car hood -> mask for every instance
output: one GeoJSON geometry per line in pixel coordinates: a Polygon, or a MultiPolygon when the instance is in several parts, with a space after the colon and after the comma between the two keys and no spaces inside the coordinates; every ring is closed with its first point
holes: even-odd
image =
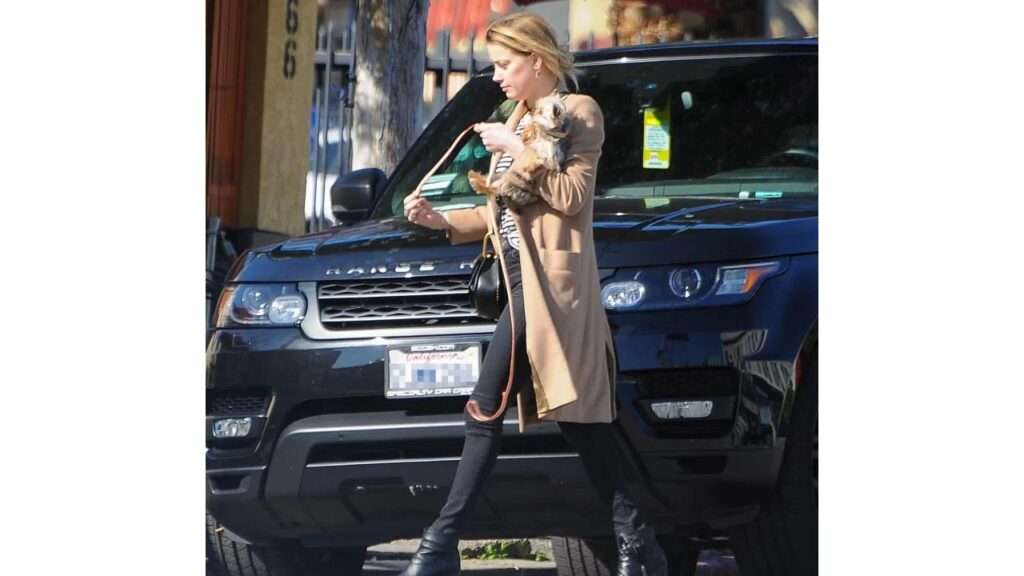
{"type": "MultiPolygon", "coordinates": [[[[595,203],[594,235],[599,267],[605,268],[745,260],[817,252],[817,201],[796,199],[742,200],[714,198],[598,198],[595,203]]],[[[482,248],[478,242],[453,247],[443,232],[426,229],[399,218],[387,218],[305,235],[249,252],[232,273],[231,281],[313,281],[370,276],[382,278],[424,274],[444,274],[467,270],[482,248]]]]}
{"type": "Polygon", "coordinates": [[[595,206],[594,233],[600,267],[644,266],[753,259],[817,252],[817,201],[806,199],[743,200],[719,198],[612,198],[600,199],[595,206]]]}

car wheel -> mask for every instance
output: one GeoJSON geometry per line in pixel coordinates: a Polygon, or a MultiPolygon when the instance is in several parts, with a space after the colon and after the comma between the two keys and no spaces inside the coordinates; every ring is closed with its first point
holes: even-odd
{"type": "Polygon", "coordinates": [[[223,574],[227,576],[357,576],[361,574],[367,551],[365,547],[335,548],[304,548],[297,543],[281,544],[265,546],[250,545],[231,538],[213,516],[207,513],[206,522],[207,528],[208,574],[223,574]]]}
{"type": "Polygon", "coordinates": [[[802,357],[803,370],[792,412],[792,428],[787,442],[777,483],[769,499],[762,507],[757,517],[749,523],[731,530],[729,534],[738,567],[744,576],[813,576],[818,574],[817,499],[818,452],[817,425],[818,376],[817,344],[802,357]]]}
{"type": "MultiPolygon", "coordinates": [[[[614,539],[609,538],[554,537],[550,538],[558,576],[615,576],[618,558],[618,554],[614,539]]],[[[700,550],[688,540],[673,536],[658,536],[659,543],[664,550],[669,563],[668,576],[695,576],[700,550]]]]}

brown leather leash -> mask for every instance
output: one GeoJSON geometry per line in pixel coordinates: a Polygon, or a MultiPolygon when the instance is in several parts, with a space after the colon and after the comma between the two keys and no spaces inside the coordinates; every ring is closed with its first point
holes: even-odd
{"type": "MultiPolygon", "coordinates": [[[[491,422],[502,416],[506,409],[509,396],[514,382],[516,350],[516,340],[515,319],[511,286],[508,281],[507,267],[504,260],[504,256],[499,243],[499,247],[496,251],[502,266],[508,296],[507,301],[507,307],[509,315],[511,335],[510,361],[508,379],[502,394],[499,406],[495,412],[489,416],[484,415],[477,402],[473,399],[467,400],[466,410],[473,419],[480,422],[491,422]]],[[[493,213],[489,215],[493,225],[493,213]]],[[[485,241],[493,236],[489,233],[485,241]]]]}
{"type": "MultiPolygon", "coordinates": [[[[490,240],[491,246],[495,248],[501,264],[506,286],[507,296],[507,307],[509,312],[511,332],[511,354],[508,379],[499,406],[495,412],[489,416],[484,414],[475,400],[470,399],[466,405],[466,410],[474,420],[482,422],[491,422],[502,416],[507,408],[508,400],[514,380],[515,371],[516,341],[515,320],[511,287],[507,281],[508,275],[503,252],[499,246],[495,247],[493,239],[495,233],[490,231],[484,236],[484,244],[490,240]]],[[[424,184],[448,159],[451,154],[461,142],[467,133],[473,129],[476,124],[471,124],[460,133],[440,159],[426,174],[416,187],[415,191],[419,192],[424,184]]],[[[492,211],[488,209],[490,230],[499,230],[492,211]]],[[[488,174],[488,183],[492,175],[488,174]]]]}

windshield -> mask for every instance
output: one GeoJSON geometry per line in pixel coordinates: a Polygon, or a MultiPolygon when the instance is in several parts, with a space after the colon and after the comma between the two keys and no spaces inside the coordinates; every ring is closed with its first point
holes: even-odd
{"type": "MultiPolygon", "coordinates": [[[[598,198],[664,198],[698,196],[749,199],[792,197],[811,200],[817,199],[817,56],[767,56],[593,64],[579,67],[580,90],[596,99],[604,116],[605,140],[597,174],[598,198]]],[[[375,213],[376,218],[402,215],[402,200],[449,147],[460,131],[474,121],[506,119],[514,102],[505,101],[489,75],[473,78],[434,120],[396,170],[375,213]]],[[[423,187],[423,193],[440,211],[484,203],[484,198],[471,190],[465,176],[471,170],[487,173],[490,157],[475,134],[423,187]]]]}

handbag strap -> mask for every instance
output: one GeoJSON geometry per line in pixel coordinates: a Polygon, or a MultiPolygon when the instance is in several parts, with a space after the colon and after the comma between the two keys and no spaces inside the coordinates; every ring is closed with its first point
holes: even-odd
{"type": "MultiPolygon", "coordinates": [[[[494,232],[488,231],[483,238],[481,256],[487,255],[487,246],[489,240],[493,247],[494,245],[494,232]]],[[[497,250],[494,251],[497,252],[497,250]]]]}

